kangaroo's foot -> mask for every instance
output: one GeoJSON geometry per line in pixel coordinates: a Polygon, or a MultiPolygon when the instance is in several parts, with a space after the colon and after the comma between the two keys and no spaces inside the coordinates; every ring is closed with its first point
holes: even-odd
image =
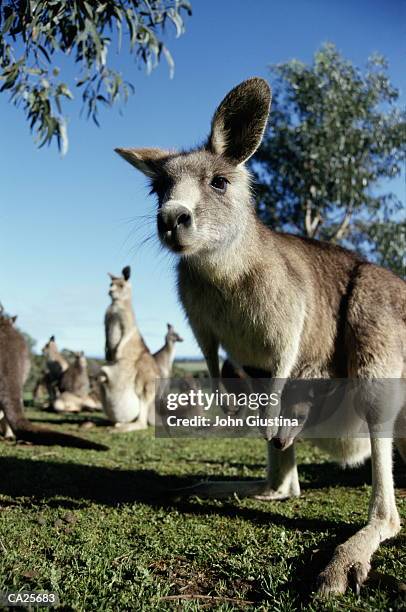
{"type": "Polygon", "coordinates": [[[0,415],[0,435],[1,435],[7,440],[14,440],[15,436],[13,431],[4,416],[2,419],[0,415]]]}
{"type": "Polygon", "coordinates": [[[138,421],[127,423],[117,423],[110,429],[110,433],[126,433],[134,431],[144,430],[148,427],[147,423],[138,421]]]}
{"type": "Polygon", "coordinates": [[[285,450],[278,450],[272,442],[268,442],[268,475],[266,488],[257,495],[254,498],[263,501],[268,501],[285,500],[294,497],[300,496],[300,488],[295,457],[294,446],[293,444],[285,450]]]}
{"type": "Polygon", "coordinates": [[[392,474],[392,439],[373,437],[371,441],[373,482],[368,524],[345,542],[337,547],[330,562],[318,578],[318,595],[325,596],[344,594],[348,586],[353,586],[357,594],[367,577],[370,569],[371,557],[378,548],[381,542],[396,535],[400,529],[400,521],[395,502],[392,474]]]}
{"type": "Polygon", "coordinates": [[[253,496],[256,499],[262,501],[281,501],[300,496],[300,488],[292,487],[287,488],[283,488],[275,490],[270,488],[266,490],[261,494],[253,496]]]}
{"type": "Polygon", "coordinates": [[[394,537],[400,530],[399,518],[396,512],[392,521],[381,520],[372,521],[348,540],[336,548],[332,559],[325,569],[318,577],[318,594],[324,597],[328,596],[344,594],[350,585],[358,595],[362,585],[365,581],[371,568],[370,561],[373,553],[379,545],[380,541],[389,537],[394,537]]]}

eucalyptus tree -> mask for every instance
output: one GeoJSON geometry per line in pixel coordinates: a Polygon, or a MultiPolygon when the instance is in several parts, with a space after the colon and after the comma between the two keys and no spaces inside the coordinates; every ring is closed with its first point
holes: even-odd
{"type": "Polygon", "coordinates": [[[149,72],[157,65],[161,57],[165,57],[172,75],[174,64],[170,51],[162,40],[166,26],[171,22],[178,36],[184,32],[184,16],[191,13],[191,6],[187,0],[103,0],[95,2],[83,0],[0,0],[0,91],[9,94],[11,102],[21,107],[38,144],[42,146],[56,140],[61,153],[66,152],[68,143],[64,103],[74,98],[74,91],[78,91],[85,112],[97,125],[100,105],[110,107],[119,100],[125,101],[135,87],[115,66],[117,62],[112,51],[122,50],[132,55],[137,65],[144,67],[149,72]]]}
{"type": "Polygon", "coordinates": [[[406,114],[399,106],[399,93],[390,81],[387,63],[383,57],[376,55],[369,59],[365,70],[360,70],[342,56],[332,44],[326,44],[318,51],[310,65],[296,60],[271,67],[271,81],[273,89],[272,112],[263,143],[252,162],[256,183],[257,208],[261,217],[272,227],[334,242],[356,249],[399,273],[404,274],[406,245],[404,225],[405,217],[405,203],[400,201],[391,190],[390,180],[401,175],[406,153],[406,114]]]}

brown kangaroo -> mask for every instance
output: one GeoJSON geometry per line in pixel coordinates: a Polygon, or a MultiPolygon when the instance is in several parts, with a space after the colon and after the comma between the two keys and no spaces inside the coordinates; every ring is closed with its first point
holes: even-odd
{"type": "Polygon", "coordinates": [[[103,408],[107,416],[115,425],[115,432],[127,432],[147,428],[149,424],[154,424],[155,414],[155,399],[156,381],[160,376],[159,369],[140,332],[137,325],[132,305],[132,293],[130,280],[131,270],[129,265],[122,270],[122,276],[115,276],[110,273],[111,282],[109,292],[112,302],[106,312],[105,319],[106,347],[106,358],[110,363],[102,367],[99,379],[103,408]]]}
{"type": "Polygon", "coordinates": [[[49,445],[57,445],[98,450],[107,450],[106,446],[92,442],[70,434],[60,433],[50,429],[33,424],[24,416],[23,401],[23,386],[28,376],[30,368],[29,352],[24,337],[13,325],[13,319],[0,314],[0,411],[3,415],[3,429],[10,427],[15,438],[36,444],[49,445]]]}
{"type": "Polygon", "coordinates": [[[130,278],[131,274],[131,269],[129,265],[123,268],[121,277],[109,273],[111,281],[109,291],[109,295],[111,298],[111,303],[107,309],[105,316],[105,334],[106,338],[105,347],[105,356],[107,361],[114,362],[117,358],[117,353],[121,342],[126,340],[131,333],[135,325],[135,318],[132,306],[132,291],[130,278]]]}
{"type": "Polygon", "coordinates": [[[40,395],[41,390],[45,387],[47,391],[49,400],[49,405],[53,406],[56,398],[59,394],[58,385],[62,375],[68,369],[69,364],[63,355],[59,352],[54,334],[53,334],[41,350],[45,358],[45,365],[43,374],[36,384],[33,395],[36,400],[40,395]]]}
{"type": "Polygon", "coordinates": [[[163,347],[152,355],[159,369],[161,378],[169,378],[171,375],[173,362],[175,355],[175,346],[176,342],[183,342],[183,338],[177,333],[172,325],[168,323],[167,326],[167,333],[165,337],[165,343],[163,347]]]}
{"type": "MultiPolygon", "coordinates": [[[[157,149],[116,149],[123,158],[147,175],[158,201],[157,225],[161,243],[178,255],[178,289],[181,302],[206,360],[212,379],[220,376],[218,350],[221,345],[234,362],[253,374],[257,371],[272,377],[271,388],[283,388],[283,378],[352,378],[366,380],[404,377],[406,348],[406,284],[389,271],[365,261],[353,253],[334,245],[273,231],[262,224],[255,214],[250,188],[250,176],[245,164],[260,145],[268,117],[271,98],[270,88],[264,79],[252,78],[233,89],[220,104],[213,117],[210,136],[203,146],[189,152],[176,152],[157,149]]],[[[321,594],[343,593],[353,577],[358,589],[368,575],[371,557],[382,541],[397,534],[401,526],[395,500],[392,470],[392,438],[379,436],[379,414],[384,408],[380,399],[366,394],[359,399],[366,409],[370,439],[323,440],[327,449],[343,463],[349,465],[358,463],[372,454],[372,493],[367,525],[335,550],[331,561],[319,576],[318,587],[321,594]]],[[[278,432],[268,427],[268,477],[264,484],[207,483],[195,488],[199,493],[214,496],[260,493],[260,498],[272,500],[300,495],[293,443],[282,449],[270,441],[278,432]]],[[[404,420],[405,410],[403,396],[393,413],[404,420]]],[[[399,451],[406,460],[406,440],[398,440],[399,451]]]]}
{"type": "Polygon", "coordinates": [[[99,405],[90,395],[91,386],[89,378],[87,361],[83,351],[73,353],[74,359],[67,369],[63,372],[58,382],[58,387],[60,394],[54,402],[53,407],[56,412],[79,412],[83,409],[96,409],[99,405]]]}

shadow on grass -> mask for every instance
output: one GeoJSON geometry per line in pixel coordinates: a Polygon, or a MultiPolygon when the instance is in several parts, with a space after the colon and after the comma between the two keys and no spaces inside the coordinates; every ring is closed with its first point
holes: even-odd
{"type": "MultiPolygon", "coordinates": [[[[76,500],[88,501],[113,506],[120,503],[147,502],[164,505],[173,505],[172,495],[174,490],[206,479],[205,474],[196,474],[192,477],[168,474],[162,475],[153,470],[141,469],[124,470],[97,466],[70,463],[36,460],[13,457],[1,457],[0,462],[0,472],[2,476],[0,483],[0,494],[16,497],[30,497],[36,500],[46,501],[57,496],[70,497],[76,500]]],[[[302,489],[318,489],[335,486],[356,487],[370,482],[370,466],[369,461],[365,466],[355,469],[341,470],[335,463],[311,464],[303,464],[299,466],[299,476],[307,481],[302,489]]],[[[406,471],[399,460],[395,465],[395,479],[397,487],[406,488],[406,471]]],[[[214,481],[249,481],[254,479],[235,476],[220,476],[209,480],[214,481]]]]}
{"type": "MultiPolygon", "coordinates": [[[[350,524],[318,516],[314,518],[288,517],[275,511],[275,505],[264,502],[262,506],[248,507],[237,505],[236,500],[223,501],[220,505],[215,502],[195,499],[175,501],[170,497],[174,489],[191,484],[191,478],[174,475],[162,475],[152,470],[125,470],[103,467],[10,457],[2,457],[0,461],[0,494],[16,498],[16,505],[29,507],[45,504],[50,507],[70,509],[86,507],[90,502],[112,507],[123,504],[143,503],[156,508],[176,509],[188,516],[209,516],[238,517],[258,525],[275,525],[291,530],[307,531],[318,533],[329,530],[330,536],[316,549],[307,549],[292,560],[291,574],[295,579],[281,588],[294,592],[304,602],[308,602],[315,585],[315,578],[331,557],[336,544],[344,541],[358,530],[362,525],[355,521],[350,524]]],[[[352,486],[364,481],[368,468],[356,476],[356,470],[341,472],[332,464],[313,465],[307,464],[301,466],[301,470],[310,480],[321,472],[323,481],[328,486],[340,484],[334,480],[340,475],[342,481],[352,486]]],[[[236,477],[225,477],[229,481],[242,480],[236,477]]],[[[10,505],[10,500],[4,500],[0,505],[10,505]]]]}
{"type": "MultiPolygon", "coordinates": [[[[371,484],[371,463],[369,459],[362,466],[342,469],[338,464],[331,462],[298,464],[299,479],[302,491],[328,488],[337,486],[353,488],[371,484]]],[[[264,477],[266,473],[265,464],[247,463],[243,463],[232,461],[199,460],[180,458],[181,462],[206,465],[223,465],[228,468],[258,470],[262,468],[264,477]]],[[[395,486],[402,488],[406,488],[406,466],[398,456],[394,463],[394,470],[395,486]]],[[[205,474],[199,471],[195,476],[196,480],[202,479],[206,480],[205,474]]],[[[209,480],[230,480],[220,476],[209,480]]],[[[230,479],[239,480],[244,480],[244,478],[236,477],[230,479]]]]}
{"type": "Polygon", "coordinates": [[[62,425],[66,424],[71,425],[81,425],[87,422],[92,422],[96,427],[102,426],[106,427],[111,425],[107,418],[93,414],[86,415],[85,419],[82,415],[75,414],[69,415],[61,415],[50,410],[48,414],[56,415],[52,418],[38,418],[30,416],[29,418],[31,422],[40,424],[45,425],[45,424],[56,425],[62,425]]]}

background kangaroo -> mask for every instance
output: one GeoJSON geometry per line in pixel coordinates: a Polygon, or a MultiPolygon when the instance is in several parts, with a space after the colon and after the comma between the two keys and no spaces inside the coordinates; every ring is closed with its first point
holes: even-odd
{"type": "Polygon", "coordinates": [[[160,376],[158,367],[137,327],[134,312],[132,306],[132,298],[131,285],[129,281],[131,271],[129,265],[123,269],[121,277],[110,275],[111,279],[109,294],[112,299],[112,304],[108,307],[105,318],[106,344],[106,359],[114,362],[102,367],[100,377],[102,400],[104,411],[112,422],[116,424],[116,431],[129,431],[143,429],[154,422],[155,406],[155,393],[156,381],[160,376]]]}
{"type": "Polygon", "coordinates": [[[183,342],[183,338],[177,333],[172,325],[168,323],[167,326],[167,333],[165,337],[165,343],[163,347],[155,353],[153,355],[159,369],[161,378],[169,378],[171,375],[173,362],[175,355],[175,350],[176,342],[183,342]]]}
{"type": "Polygon", "coordinates": [[[59,351],[56,342],[55,336],[52,335],[49,340],[44,346],[42,350],[43,355],[46,357],[46,366],[47,370],[51,375],[55,379],[59,379],[63,372],[67,370],[69,366],[68,362],[65,358],[59,351]]]}
{"type": "Polygon", "coordinates": [[[58,385],[62,375],[69,368],[69,363],[59,351],[56,342],[55,336],[53,334],[41,350],[46,359],[45,364],[44,373],[41,379],[37,383],[34,390],[34,399],[38,399],[42,387],[46,388],[48,394],[50,406],[53,406],[56,398],[59,394],[58,385]]]}
{"type": "Polygon", "coordinates": [[[87,362],[83,351],[73,352],[73,361],[63,373],[59,383],[59,388],[61,392],[67,391],[84,398],[89,394],[90,389],[90,385],[88,373],[87,362]]]}
{"type": "MultiPolygon", "coordinates": [[[[250,176],[244,165],[260,144],[268,118],[271,96],[269,85],[262,79],[254,78],[240,84],[228,94],[215,112],[208,141],[196,151],[178,153],[157,149],[116,149],[121,156],[148,176],[158,201],[157,225],[161,243],[180,256],[178,267],[178,286],[179,296],[213,379],[219,379],[219,346],[223,347],[235,363],[246,367],[251,374],[268,372],[275,379],[310,377],[344,377],[364,379],[405,377],[406,331],[406,284],[390,272],[364,261],[354,254],[337,246],[272,231],[261,224],[256,216],[250,192],[250,176]]],[[[373,410],[369,410],[373,398],[366,394],[358,398],[367,410],[370,440],[343,440],[329,447],[333,454],[340,448],[339,461],[348,465],[358,463],[372,453],[372,488],[368,524],[336,549],[332,559],[319,577],[319,592],[324,595],[345,592],[349,579],[354,579],[358,588],[367,577],[371,558],[380,542],[398,534],[400,523],[395,501],[392,471],[392,439],[378,437],[377,416],[382,408],[379,397],[374,398],[373,410]]],[[[261,491],[261,499],[281,499],[300,494],[293,444],[281,452],[270,440],[278,432],[267,429],[269,466],[267,482],[261,485],[244,484],[246,494],[261,491]]],[[[208,483],[197,489],[202,494],[221,495],[234,493],[236,484],[208,483]]],[[[406,458],[405,440],[399,442],[402,455],[406,458]]],[[[394,415],[402,409],[403,398],[394,409],[394,415]]],[[[238,493],[244,493],[242,484],[238,493]]]]}
{"type": "Polygon", "coordinates": [[[13,325],[13,319],[0,314],[0,413],[4,413],[0,419],[3,423],[3,431],[8,425],[17,439],[28,441],[35,444],[68,446],[89,449],[106,450],[105,446],[71,435],[57,432],[50,429],[33,424],[25,417],[23,407],[23,385],[28,376],[30,368],[29,351],[23,336],[13,325]]]}
{"type": "Polygon", "coordinates": [[[125,266],[122,271],[122,276],[115,276],[109,273],[111,280],[109,292],[112,302],[108,308],[105,315],[105,333],[106,337],[105,354],[107,361],[114,362],[117,356],[117,350],[122,340],[131,333],[135,325],[135,319],[132,307],[132,294],[130,278],[131,272],[130,266],[125,266]]]}
{"type": "Polygon", "coordinates": [[[58,388],[61,394],[54,402],[53,407],[58,412],[78,412],[83,409],[96,409],[101,406],[90,396],[91,386],[89,378],[87,361],[83,351],[73,353],[74,359],[67,369],[63,372],[58,382],[58,388]]]}

